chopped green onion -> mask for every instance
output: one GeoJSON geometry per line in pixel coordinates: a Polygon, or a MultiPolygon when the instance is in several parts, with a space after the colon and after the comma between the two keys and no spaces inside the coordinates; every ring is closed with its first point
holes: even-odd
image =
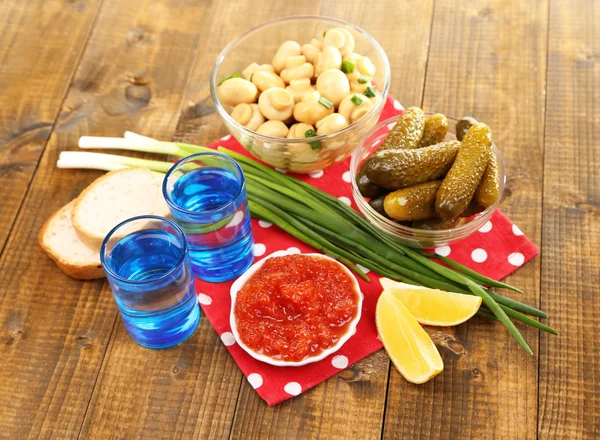
{"type": "Polygon", "coordinates": [[[364,95],[368,97],[375,97],[376,95],[376,87],[374,86],[370,86],[365,89],[364,95]]]}
{"type": "Polygon", "coordinates": [[[318,102],[325,107],[329,109],[330,109],[333,107],[333,103],[326,98],[324,97],[320,97],[318,102]]]}
{"type": "Polygon", "coordinates": [[[230,79],[235,78],[240,78],[240,75],[238,74],[233,74],[229,76],[224,78],[219,82],[218,86],[222,85],[224,82],[230,79]]]}
{"type": "Polygon", "coordinates": [[[327,32],[327,30],[323,32],[323,37],[325,37],[327,32]]]}
{"type": "Polygon", "coordinates": [[[364,75],[360,75],[358,79],[357,78],[358,83],[363,84],[369,83],[370,79],[368,76],[364,75]]]}
{"type": "Polygon", "coordinates": [[[354,104],[359,105],[363,103],[362,99],[355,95],[353,96],[352,96],[351,100],[354,104]]]}
{"type": "Polygon", "coordinates": [[[250,77],[249,81],[252,82],[252,81],[254,74],[253,72],[250,77]]]}
{"type": "MultiPolygon", "coordinates": [[[[309,146],[310,146],[312,150],[316,150],[320,148],[322,146],[320,141],[315,141],[313,142],[309,142],[309,146]]],[[[312,137],[316,137],[317,133],[312,129],[310,129],[305,132],[305,137],[307,138],[312,137]]]]}
{"type": "Polygon", "coordinates": [[[346,74],[352,73],[353,72],[355,68],[355,64],[353,62],[345,60],[345,61],[342,62],[341,71],[346,74]]]}

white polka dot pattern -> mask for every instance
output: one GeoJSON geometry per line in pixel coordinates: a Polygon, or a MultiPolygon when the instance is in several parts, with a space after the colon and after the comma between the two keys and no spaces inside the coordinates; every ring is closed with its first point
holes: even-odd
{"type": "Polygon", "coordinates": [[[519,266],[523,265],[525,259],[523,254],[518,252],[514,252],[516,253],[511,253],[508,257],[508,261],[511,265],[515,266],[519,266]]]}
{"type": "Polygon", "coordinates": [[[231,346],[235,344],[235,339],[234,335],[230,332],[223,332],[220,337],[222,341],[225,346],[231,346]]]}
{"type": "Polygon", "coordinates": [[[198,296],[198,300],[200,304],[205,305],[211,305],[212,303],[212,298],[209,296],[203,293],[199,293],[198,296]]]}
{"type": "Polygon", "coordinates": [[[334,367],[340,369],[344,369],[348,366],[349,362],[348,358],[346,356],[342,355],[336,355],[338,356],[334,356],[331,362],[334,367]]]}
{"type": "Polygon", "coordinates": [[[293,396],[297,396],[302,392],[302,388],[300,384],[296,382],[290,382],[285,385],[284,390],[287,393],[293,396]]]}
{"type": "Polygon", "coordinates": [[[268,228],[272,226],[272,223],[264,220],[259,220],[258,223],[262,228],[268,228]]]}
{"type": "Polygon", "coordinates": [[[299,248],[295,247],[291,247],[287,249],[287,252],[291,254],[300,254],[301,252],[299,248]]]}
{"type": "Polygon", "coordinates": [[[315,178],[319,178],[323,176],[324,175],[324,171],[322,170],[315,170],[317,171],[310,172],[309,175],[310,177],[315,178]]]}
{"type": "Polygon", "coordinates": [[[253,247],[253,255],[256,256],[260,256],[264,255],[266,251],[266,247],[265,245],[260,243],[256,243],[253,247]]]}
{"type": "Polygon", "coordinates": [[[480,229],[479,227],[479,232],[484,233],[486,233],[492,230],[493,226],[492,222],[491,221],[487,221],[480,229]]]}
{"type": "Polygon", "coordinates": [[[338,199],[348,206],[351,206],[351,202],[349,198],[344,196],[340,196],[342,197],[338,197],[338,199]]]}
{"type": "Polygon", "coordinates": [[[439,255],[444,257],[450,255],[451,251],[451,250],[450,246],[445,245],[447,246],[442,246],[435,248],[434,252],[439,255]]]}
{"type": "Polygon", "coordinates": [[[350,171],[347,171],[343,173],[342,178],[344,182],[350,183],[351,181],[351,175],[350,171]]]}
{"type": "Polygon", "coordinates": [[[248,375],[247,379],[251,386],[255,389],[260,388],[263,384],[263,378],[260,374],[256,373],[252,373],[248,375]]]}
{"type": "Polygon", "coordinates": [[[478,248],[474,250],[473,250],[471,254],[471,257],[473,261],[479,263],[483,263],[487,258],[487,253],[484,249],[478,248]]]}
{"type": "Polygon", "coordinates": [[[525,234],[519,229],[519,227],[514,224],[512,226],[512,231],[515,236],[521,236],[525,234]]]}

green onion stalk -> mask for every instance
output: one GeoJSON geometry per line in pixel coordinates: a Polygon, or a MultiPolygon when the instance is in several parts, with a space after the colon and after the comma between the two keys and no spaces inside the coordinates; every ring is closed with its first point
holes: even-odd
{"type": "MultiPolygon", "coordinates": [[[[248,157],[219,146],[218,151],[235,160],[243,170],[246,180],[250,214],[255,218],[269,221],[305,243],[341,262],[363,279],[370,282],[366,269],[371,270],[381,275],[410,284],[482,297],[483,305],[479,312],[481,316],[500,321],[527,352],[533,353],[512,319],[552,334],[558,334],[554,329],[531,317],[548,318],[547,314],[538,309],[493,291],[489,287],[503,288],[523,293],[520,289],[482,275],[448,258],[435,254],[431,254],[402,245],[374,227],[364,217],[336,198],[309,184],[274,170],[248,157]],[[433,260],[444,262],[446,266],[441,265],[433,260]]],[[[215,151],[209,148],[178,142],[161,142],[126,131],[125,138],[106,138],[82,137],[79,144],[81,148],[124,149],[186,157],[192,154],[215,151]]],[[[159,173],[166,173],[173,163],[132,158],[115,155],[84,152],[62,152],[56,165],[62,168],[89,168],[112,170],[130,167],[145,167],[159,173]]]]}

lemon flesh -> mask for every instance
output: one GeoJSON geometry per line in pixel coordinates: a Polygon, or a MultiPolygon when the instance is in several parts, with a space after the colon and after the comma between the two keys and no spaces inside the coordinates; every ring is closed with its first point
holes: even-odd
{"type": "Polygon", "coordinates": [[[402,302],[419,323],[426,325],[437,326],[454,326],[463,323],[472,317],[480,308],[482,301],[480,297],[468,295],[411,285],[394,281],[383,277],[380,281],[384,290],[388,292],[402,302]]]}
{"type": "Polygon", "coordinates": [[[443,362],[435,345],[429,336],[400,300],[385,290],[377,301],[376,312],[376,323],[380,339],[390,358],[395,366],[405,379],[412,383],[419,384],[426,382],[438,374],[443,370],[443,362]]]}

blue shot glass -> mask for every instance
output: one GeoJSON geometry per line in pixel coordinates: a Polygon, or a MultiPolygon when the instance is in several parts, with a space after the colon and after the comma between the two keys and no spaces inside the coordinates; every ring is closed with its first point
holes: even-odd
{"type": "Polygon", "coordinates": [[[237,277],[247,270],[253,261],[253,240],[244,175],[241,168],[235,161],[224,155],[216,152],[208,152],[192,155],[177,162],[167,173],[163,182],[163,194],[170,208],[172,217],[184,231],[187,239],[193,274],[204,281],[215,282],[223,282],[237,277]]]}
{"type": "Polygon", "coordinates": [[[124,221],[111,230],[104,240],[100,250],[101,261],[127,331],[133,340],[143,346],[156,349],[172,347],[179,344],[192,335],[200,322],[200,311],[194,288],[194,282],[190,267],[185,235],[176,223],[158,216],[139,216],[124,221]]]}

